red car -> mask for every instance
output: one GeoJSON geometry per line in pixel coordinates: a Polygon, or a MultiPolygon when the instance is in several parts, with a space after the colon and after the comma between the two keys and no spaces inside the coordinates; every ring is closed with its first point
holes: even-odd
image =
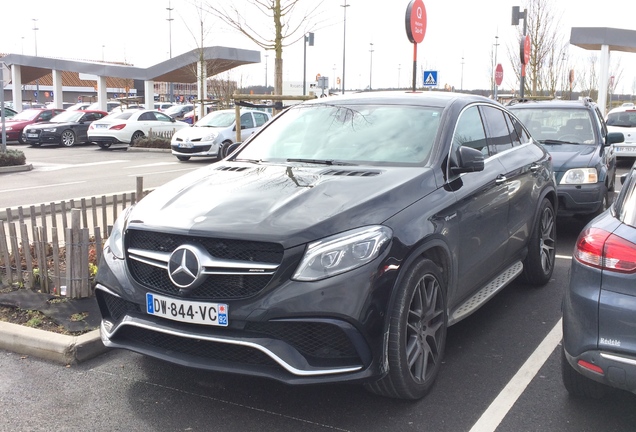
{"type": "Polygon", "coordinates": [[[27,109],[10,118],[5,120],[6,139],[9,141],[18,141],[23,145],[25,142],[22,137],[23,129],[30,124],[48,121],[56,115],[64,111],[63,109],[46,109],[35,108],[31,109],[27,109]]]}

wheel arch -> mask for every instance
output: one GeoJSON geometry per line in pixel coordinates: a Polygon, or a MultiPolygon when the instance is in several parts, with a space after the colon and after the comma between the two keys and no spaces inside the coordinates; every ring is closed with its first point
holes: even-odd
{"type": "MultiPolygon", "coordinates": [[[[449,288],[454,286],[456,278],[456,270],[453,264],[452,253],[446,242],[440,238],[431,238],[423,241],[412,250],[400,266],[399,273],[395,281],[389,302],[385,310],[388,312],[392,310],[398,293],[398,288],[403,282],[409,268],[418,260],[423,259],[427,259],[434,263],[438,268],[442,276],[447,300],[446,308],[448,317],[449,305],[448,306],[449,288]]],[[[390,319],[390,313],[387,313],[384,320],[383,329],[384,338],[382,352],[382,366],[383,372],[388,372],[388,350],[390,319]]]]}

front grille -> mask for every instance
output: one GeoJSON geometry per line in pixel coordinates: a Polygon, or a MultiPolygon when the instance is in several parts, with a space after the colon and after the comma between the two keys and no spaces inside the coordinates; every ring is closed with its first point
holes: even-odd
{"type": "MultiPolygon", "coordinates": [[[[170,253],[183,244],[198,245],[204,248],[212,256],[223,259],[232,260],[239,262],[257,262],[280,265],[283,257],[283,248],[280,244],[247,241],[219,239],[135,230],[128,230],[126,237],[127,249],[131,248],[170,253]]],[[[204,300],[239,299],[254,295],[261,291],[271,280],[272,275],[253,274],[255,275],[207,275],[203,283],[188,293],[188,297],[204,300]]],[[[170,279],[166,270],[161,268],[132,259],[128,259],[128,267],[133,277],[137,282],[154,291],[171,295],[179,294],[179,288],[174,285],[170,279]]]]}
{"type": "Polygon", "coordinates": [[[165,353],[179,353],[193,358],[223,361],[242,364],[278,367],[277,363],[260,351],[253,348],[236,345],[179,337],[132,326],[123,326],[115,335],[112,340],[116,342],[128,342],[138,347],[151,347],[165,353]]]}
{"type": "Polygon", "coordinates": [[[200,146],[189,148],[185,148],[176,146],[172,146],[172,149],[180,153],[184,153],[186,154],[193,153],[206,152],[210,150],[211,149],[211,145],[206,145],[204,146],[200,146]]]}
{"type": "Polygon", "coordinates": [[[332,324],[307,322],[248,322],[244,330],[263,335],[286,342],[307,357],[325,360],[333,359],[348,360],[352,363],[359,363],[360,359],[353,345],[342,329],[332,324]]]}
{"type": "Polygon", "coordinates": [[[102,291],[98,290],[96,295],[102,299],[109,313],[111,318],[116,322],[120,321],[126,314],[128,312],[142,312],[138,304],[127,301],[121,298],[102,291]]]}

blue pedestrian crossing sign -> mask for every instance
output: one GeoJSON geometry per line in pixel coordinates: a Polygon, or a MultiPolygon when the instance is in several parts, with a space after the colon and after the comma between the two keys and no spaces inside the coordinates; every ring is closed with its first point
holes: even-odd
{"type": "Polygon", "coordinates": [[[424,71],[423,76],[423,84],[424,86],[433,87],[438,85],[438,71],[436,70],[430,70],[428,71],[424,71]]]}

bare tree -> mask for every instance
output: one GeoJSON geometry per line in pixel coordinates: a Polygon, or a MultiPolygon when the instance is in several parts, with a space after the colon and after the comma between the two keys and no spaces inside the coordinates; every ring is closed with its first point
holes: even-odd
{"type": "Polygon", "coordinates": [[[292,44],[305,37],[312,27],[312,21],[323,1],[305,1],[307,8],[301,10],[301,0],[245,0],[245,3],[249,4],[254,12],[268,17],[272,26],[264,29],[255,27],[257,26],[251,23],[262,22],[262,20],[248,20],[244,14],[237,8],[236,1],[227,6],[219,6],[207,3],[207,7],[210,12],[244,35],[264,50],[271,50],[275,52],[275,78],[274,95],[282,95],[283,61],[283,48],[292,44]]]}

